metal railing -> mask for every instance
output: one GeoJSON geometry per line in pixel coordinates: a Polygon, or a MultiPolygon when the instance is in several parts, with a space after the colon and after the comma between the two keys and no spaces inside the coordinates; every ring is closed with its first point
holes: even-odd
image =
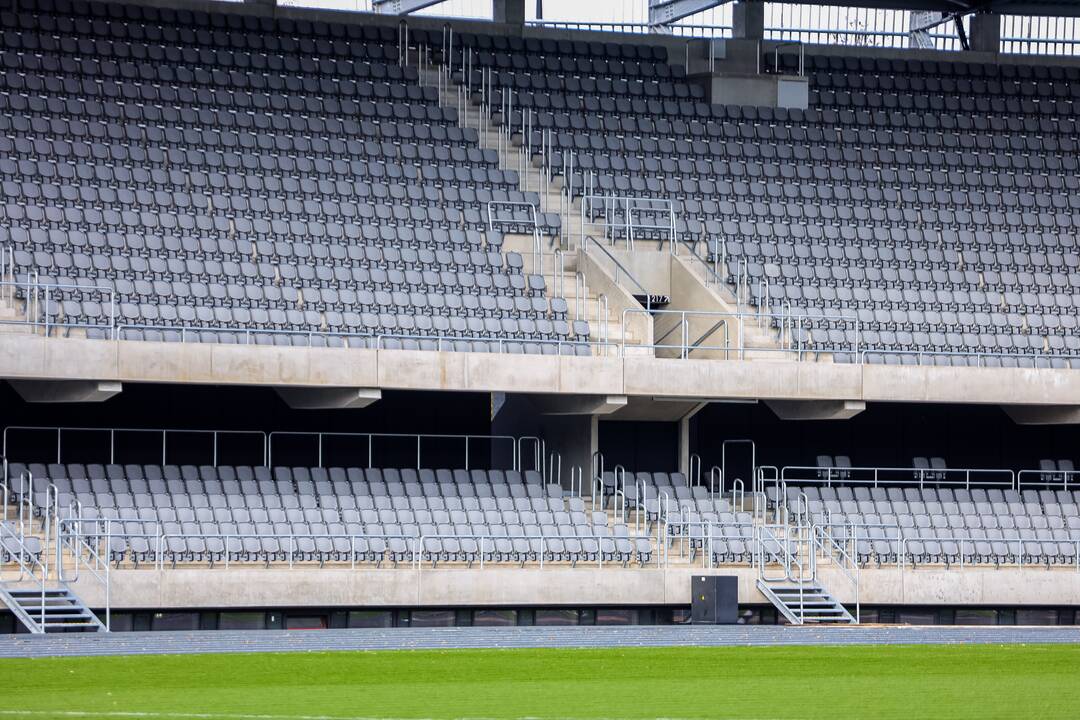
{"type": "Polygon", "coordinates": [[[590,248],[595,248],[600,250],[605,258],[610,262],[613,267],[611,274],[616,285],[623,287],[623,277],[631,283],[630,294],[644,297],[645,311],[652,311],[652,295],[636,277],[601,243],[594,240],[591,235],[585,235],[580,247],[583,254],[589,254],[590,248]]]}
{"type": "Polygon", "coordinates": [[[956,366],[952,363],[945,365],[930,361],[939,358],[955,358],[964,360],[962,367],[972,367],[970,360],[975,360],[975,367],[1007,367],[1005,361],[1017,363],[1017,367],[1026,367],[1034,369],[1052,369],[1055,360],[1066,363],[1071,367],[1074,361],[1080,361],[1080,355],[1048,353],[1043,351],[1022,352],[946,351],[913,350],[863,347],[859,349],[857,362],[861,364],[883,364],[889,356],[901,358],[914,358],[914,366],[956,366]],[[1001,361],[996,364],[990,364],[991,360],[1001,361]],[[872,357],[868,360],[867,355],[881,357],[872,357]]]}
{"type": "Polygon", "coordinates": [[[0,324],[26,326],[36,331],[41,329],[47,337],[53,329],[111,329],[116,326],[118,309],[114,288],[101,285],[80,285],[64,283],[40,283],[37,271],[31,271],[25,283],[14,280],[14,258],[12,254],[10,261],[11,280],[3,280],[2,256],[0,256],[0,299],[6,297],[13,305],[21,293],[24,304],[23,319],[0,319],[0,324]],[[95,292],[108,299],[100,303],[108,309],[108,321],[99,323],[83,321],[70,322],[61,312],[63,305],[56,305],[63,300],[65,291],[75,291],[81,294],[95,292]]]}
{"type": "Polygon", "coordinates": [[[791,483],[801,485],[817,484],[827,486],[838,485],[893,486],[948,486],[969,488],[974,487],[999,487],[1016,488],[1016,472],[1010,469],[992,468],[925,468],[903,467],[838,467],[786,466],[781,468],[778,480],[780,488],[786,498],[786,484],[791,483]]]}
{"type": "Polygon", "coordinates": [[[418,434],[284,431],[273,431],[267,435],[267,464],[273,467],[274,445],[276,439],[285,437],[314,439],[316,445],[315,452],[317,467],[323,467],[325,439],[334,438],[361,439],[367,447],[367,468],[377,467],[374,461],[376,439],[415,442],[416,469],[424,468],[422,453],[425,439],[429,443],[445,441],[460,445],[465,470],[469,470],[472,457],[469,451],[479,442],[483,442],[489,460],[498,443],[505,445],[511,454],[511,470],[522,471],[526,448],[532,448],[532,470],[539,472],[546,478],[545,455],[545,441],[535,436],[487,435],[477,434],[418,434]]]}
{"type": "Polygon", "coordinates": [[[537,208],[533,203],[512,201],[487,201],[486,206],[487,210],[489,231],[494,231],[497,226],[503,227],[508,225],[513,226],[521,225],[521,221],[511,218],[502,218],[496,217],[495,212],[497,208],[513,208],[517,207],[528,208],[530,215],[531,233],[533,240],[533,274],[541,274],[539,256],[543,251],[537,208]]]}
{"type": "Polygon", "coordinates": [[[858,561],[858,533],[854,528],[851,535],[842,539],[836,538],[819,525],[810,525],[810,551],[814,556],[829,560],[831,566],[835,567],[846,580],[854,596],[855,616],[856,623],[861,622],[860,574],[860,565],[858,561]]]}
{"type": "Polygon", "coordinates": [[[801,77],[805,76],[805,45],[800,41],[790,41],[776,44],[773,48],[773,72],[778,74],[781,72],[780,61],[781,50],[785,48],[797,47],[799,52],[797,70],[797,76],[801,77]]]}
{"type": "MultiPolygon", "coordinates": [[[[10,581],[3,569],[5,565],[14,565],[18,572],[15,582],[36,584],[40,593],[38,611],[36,618],[24,608],[10,608],[17,614],[24,614],[40,628],[44,628],[46,621],[46,585],[48,577],[48,570],[42,559],[28,549],[25,544],[26,535],[22,532],[16,533],[14,529],[5,522],[0,522],[0,581],[10,581]]],[[[47,548],[43,548],[43,553],[47,552],[47,548]]]]}
{"type": "Polygon", "coordinates": [[[1071,17],[1002,15],[1001,20],[1001,30],[1000,49],[1004,53],[1054,55],[1080,55],[1080,18],[1071,17]]]}
{"type": "MultiPolygon", "coordinates": [[[[485,343],[486,352],[518,354],[523,352],[526,346],[535,345],[553,350],[552,354],[563,354],[562,349],[586,347],[600,355],[607,356],[621,353],[621,344],[612,342],[538,338],[519,338],[484,335],[438,335],[391,333],[365,333],[255,329],[249,327],[144,325],[124,324],[115,328],[115,340],[128,340],[126,333],[136,331],[142,334],[171,332],[176,333],[178,342],[202,342],[201,333],[226,333],[243,340],[242,345],[261,345],[259,338],[288,337],[293,339],[289,347],[327,347],[326,341],[333,339],[341,340],[344,347],[356,349],[392,350],[421,350],[441,352],[458,351],[457,343],[485,343]],[[299,338],[306,339],[306,343],[298,346],[295,341],[299,338]],[[410,344],[414,347],[392,347],[393,344],[410,344]],[[362,341],[355,347],[349,343],[353,340],[362,341]],[[430,349],[423,347],[427,342],[435,345],[430,349]],[[316,338],[324,342],[317,345],[316,338]]],[[[467,352],[480,352],[471,346],[467,352]]],[[[133,341],[145,341],[141,338],[133,341]]]]}
{"type": "MultiPolygon", "coordinates": [[[[626,250],[634,250],[636,239],[642,239],[639,233],[652,231],[657,237],[650,239],[659,241],[661,245],[667,240],[670,253],[676,253],[679,240],[673,202],[668,199],[596,193],[591,188],[593,177],[590,172],[580,200],[580,212],[579,245],[584,244],[587,225],[598,226],[603,230],[602,237],[612,246],[621,238],[626,250]],[[641,219],[646,213],[657,216],[657,222],[649,222],[647,218],[641,219]],[[640,236],[635,238],[635,231],[640,236]]],[[[593,243],[598,242],[594,236],[593,243]]]]}
{"type": "MultiPolygon", "coordinates": [[[[857,316],[839,316],[833,319],[837,322],[854,325],[850,346],[822,346],[812,343],[804,329],[818,319],[812,316],[785,311],[779,312],[734,312],[691,310],[652,310],[651,315],[658,321],[668,316],[678,318],[672,327],[660,332],[651,345],[637,345],[657,349],[681,349],[685,351],[679,356],[685,358],[695,350],[712,350],[724,352],[724,359],[730,359],[733,354],[740,360],[746,359],[747,352],[768,355],[777,355],[797,360],[815,359],[824,354],[848,353],[857,360],[860,340],[859,322],[857,316]],[[695,320],[711,323],[694,342],[690,341],[690,323],[695,320]],[[702,343],[722,328],[724,335],[724,345],[707,346],[702,343]],[[675,330],[680,333],[678,343],[663,343],[675,330]],[[753,332],[767,339],[751,345],[748,340],[753,332]]],[[[628,307],[623,313],[624,325],[628,314],[639,314],[647,311],[628,307]]]]}
{"type": "Polygon", "coordinates": [[[950,529],[907,527],[882,523],[827,522],[818,525],[824,535],[831,536],[837,544],[853,548],[860,567],[876,559],[879,567],[894,567],[898,572],[920,564],[963,569],[971,565],[1002,564],[1014,565],[1020,568],[1070,565],[1080,573],[1080,539],[1025,537],[1014,535],[998,537],[975,537],[972,533],[962,534],[950,529]],[[1033,544],[1040,546],[1044,543],[1072,548],[1071,552],[1053,556],[1053,563],[1040,548],[1024,547],[1033,544]],[[917,552],[911,547],[920,543],[940,546],[939,552],[917,552]],[[873,543],[886,542],[890,548],[884,558],[873,548],[873,543]],[[991,552],[985,555],[976,551],[976,545],[990,545],[991,552]],[[918,535],[923,529],[933,533],[933,538],[918,535]],[[863,553],[858,550],[859,545],[868,545],[863,553]],[[995,545],[1005,553],[994,551],[995,545]],[[950,544],[956,547],[943,547],[950,544]]]}
{"type": "Polygon", "coordinates": [[[1065,490],[1080,488],[1080,471],[1072,470],[1020,470],[1017,474],[1017,491],[1022,490],[1024,486],[1038,486],[1046,488],[1058,488],[1065,490]]]}
{"type": "Polygon", "coordinates": [[[63,463],[63,433],[105,433],[108,438],[108,448],[109,464],[115,464],[117,434],[161,435],[161,465],[167,465],[168,437],[178,435],[187,435],[210,436],[211,443],[212,464],[216,466],[218,462],[219,439],[224,436],[241,436],[262,437],[261,464],[266,465],[268,458],[268,436],[264,431],[244,430],[224,430],[171,428],[165,429],[135,428],[110,428],[35,426],[6,426],[3,431],[3,453],[7,456],[8,438],[9,432],[41,432],[54,433],[56,440],[56,463],[63,463]]]}
{"type": "Polygon", "coordinates": [[[10,305],[14,305],[16,284],[14,254],[14,249],[12,245],[8,244],[0,245],[0,284],[0,299],[10,305]]]}
{"type": "MultiPolygon", "coordinates": [[[[120,520],[73,518],[62,522],[64,547],[82,548],[88,557],[104,561],[106,581],[109,562],[119,565],[125,556],[138,554],[130,546],[130,539],[146,540],[146,558],[158,572],[183,563],[204,563],[228,568],[238,562],[286,563],[290,567],[306,562],[348,562],[351,569],[366,561],[381,563],[389,559],[394,565],[404,561],[417,570],[429,559],[434,566],[440,561],[478,563],[482,570],[486,564],[537,562],[541,568],[554,562],[594,562],[600,569],[606,564],[632,562],[636,557],[643,566],[647,562],[661,568],[663,559],[653,546],[654,536],[645,534],[577,533],[572,536],[511,532],[500,534],[422,532],[418,534],[367,533],[182,533],[117,531],[114,526],[120,520]],[[619,551],[617,541],[629,541],[632,549],[619,551]],[[258,540],[259,548],[245,547],[244,540],[258,540]],[[638,541],[649,541],[649,551],[638,548],[638,541]],[[202,546],[188,547],[191,540],[200,541],[202,546]],[[527,547],[515,546],[514,540],[527,542],[527,547]],[[274,541],[269,548],[263,549],[263,541],[274,541]],[[113,545],[114,539],[123,542],[122,549],[113,545]],[[320,547],[320,541],[329,542],[331,547],[320,547]],[[580,549],[566,549],[567,544],[580,549]]],[[[89,561],[80,564],[89,567],[89,561]]]]}
{"type": "MultiPolygon", "coordinates": [[[[111,631],[111,582],[108,549],[108,540],[103,548],[81,533],[81,524],[87,521],[76,517],[57,518],[56,531],[57,577],[62,582],[79,582],[85,569],[101,588],[104,599],[104,626],[106,631],[111,631]],[[73,559],[73,567],[69,570],[65,568],[63,561],[63,550],[67,550],[73,559]],[[76,527],[76,532],[64,532],[69,527],[76,527]]],[[[99,519],[92,522],[103,523],[107,530],[111,521],[99,519]]]]}

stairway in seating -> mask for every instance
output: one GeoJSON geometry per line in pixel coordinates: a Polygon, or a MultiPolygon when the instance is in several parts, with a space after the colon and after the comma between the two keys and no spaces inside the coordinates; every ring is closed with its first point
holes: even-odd
{"type": "Polygon", "coordinates": [[[0,598],[30,632],[36,634],[51,632],[77,630],[99,632],[106,632],[105,626],[96,616],[66,584],[60,583],[45,587],[44,592],[38,583],[5,583],[0,586],[0,598]]]}
{"type": "Polygon", "coordinates": [[[856,620],[844,606],[837,600],[817,581],[801,582],[786,580],[768,580],[759,577],[757,585],[762,594],[793,624],[799,625],[812,623],[819,624],[855,624],[856,620]]]}
{"type": "MultiPolygon", "coordinates": [[[[791,624],[857,624],[858,620],[845,607],[825,586],[818,574],[818,563],[822,560],[838,564],[845,559],[829,555],[815,528],[803,523],[789,524],[786,517],[778,524],[762,524],[755,527],[758,545],[756,563],[758,571],[757,588],[791,624]]],[[[857,596],[857,575],[850,575],[857,596]]]]}
{"type": "Polygon", "coordinates": [[[37,559],[56,556],[56,538],[49,539],[36,530],[32,521],[24,528],[17,528],[12,524],[3,523],[0,527],[0,600],[29,631],[34,634],[63,631],[107,632],[107,628],[66,583],[54,578],[60,576],[55,565],[50,567],[37,559]],[[36,544],[27,540],[37,540],[36,544]]]}

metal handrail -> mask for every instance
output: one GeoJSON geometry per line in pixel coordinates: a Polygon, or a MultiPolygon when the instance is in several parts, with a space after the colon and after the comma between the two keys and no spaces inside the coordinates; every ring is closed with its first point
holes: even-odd
{"type": "MultiPolygon", "coordinates": [[[[40,282],[37,270],[32,271],[25,282],[19,282],[14,279],[14,258],[12,253],[11,266],[12,280],[8,281],[0,279],[0,288],[8,288],[9,299],[13,302],[17,291],[25,288],[25,320],[0,319],[2,325],[25,325],[35,328],[42,327],[47,337],[51,328],[94,328],[110,329],[116,327],[117,313],[116,292],[114,288],[103,285],[79,285],[70,283],[40,282]],[[109,306],[109,323],[71,322],[60,322],[58,318],[52,316],[50,296],[64,290],[76,290],[81,293],[95,291],[108,295],[108,300],[101,303],[109,306]]],[[[0,278],[3,278],[3,258],[0,252],[0,278]]]]}
{"type": "MultiPolygon", "coordinates": [[[[43,629],[45,624],[46,596],[46,584],[48,576],[47,568],[40,559],[28,552],[25,546],[25,534],[21,529],[19,535],[5,522],[0,522],[0,546],[4,545],[5,536],[15,543],[14,547],[0,547],[0,559],[5,556],[10,557],[19,568],[19,581],[35,581],[40,589],[40,601],[38,618],[34,621],[43,629]]],[[[23,609],[27,616],[34,619],[30,613],[23,609]]],[[[49,548],[43,548],[42,552],[47,553],[49,548]]],[[[0,560],[0,567],[2,567],[2,560],[0,560]]]]}
{"type": "Polygon", "coordinates": [[[162,445],[162,465],[167,465],[167,442],[169,434],[200,435],[211,435],[213,440],[212,450],[213,458],[213,465],[217,466],[219,436],[228,435],[262,436],[263,442],[262,463],[266,464],[268,456],[268,436],[264,431],[244,430],[187,429],[177,428],[125,428],[54,426],[24,426],[14,425],[4,427],[2,435],[2,450],[6,455],[9,431],[44,431],[56,433],[56,463],[62,463],[62,433],[67,432],[85,432],[108,433],[109,439],[109,464],[115,463],[115,442],[117,433],[141,433],[160,434],[162,445]]]}
{"type": "MultiPolygon", "coordinates": [[[[58,518],[56,524],[57,562],[57,577],[63,583],[79,581],[82,568],[88,570],[103,589],[105,610],[105,618],[104,625],[107,632],[111,630],[111,582],[107,541],[105,546],[106,552],[103,558],[100,548],[90,541],[99,537],[96,533],[85,537],[81,531],[81,525],[88,520],[78,517],[58,518]],[[70,552],[74,560],[73,575],[68,575],[62,561],[62,553],[65,548],[70,552]],[[75,532],[64,533],[64,528],[68,526],[76,527],[75,532]]],[[[99,525],[104,524],[107,535],[112,522],[120,522],[109,518],[99,518],[92,521],[99,525]]]]}
{"type": "Polygon", "coordinates": [[[620,228],[626,231],[625,243],[628,250],[633,250],[633,213],[635,209],[639,212],[666,212],[669,219],[666,225],[638,225],[641,229],[658,230],[667,230],[671,235],[671,252],[674,253],[678,243],[673,201],[667,199],[638,196],[624,196],[613,194],[598,194],[587,192],[580,197],[580,231],[579,244],[584,244],[586,223],[596,224],[594,204],[599,202],[603,209],[603,225],[605,232],[612,231],[608,242],[615,243],[614,231],[620,228]],[[620,211],[624,214],[621,222],[617,216],[620,211]]]}
{"type": "Polygon", "coordinates": [[[781,48],[796,46],[799,48],[799,57],[798,76],[801,77],[805,75],[805,45],[801,40],[781,42],[774,47],[774,72],[779,73],[779,56],[781,48]]]}
{"type": "MultiPolygon", "coordinates": [[[[725,352],[725,359],[730,349],[730,332],[726,320],[734,314],[713,311],[672,310],[660,309],[652,310],[631,307],[623,309],[622,322],[625,328],[629,315],[643,314],[647,319],[657,319],[670,316],[679,318],[678,322],[649,344],[638,344],[633,347],[645,347],[655,349],[678,349],[680,358],[687,359],[694,350],[720,350],[725,352]],[[692,343],[689,338],[689,320],[695,317],[717,317],[721,318],[692,343]],[[705,341],[722,327],[724,331],[724,344],[719,346],[713,345],[704,345],[705,341]],[[665,344],[663,341],[676,331],[680,332],[680,342],[676,344],[665,344]]],[[[623,352],[625,356],[625,346],[623,352]]]]}
{"type": "MultiPolygon", "coordinates": [[[[299,347],[312,347],[313,338],[357,338],[374,341],[375,348],[365,347],[355,349],[398,350],[394,348],[383,347],[387,340],[435,341],[437,352],[454,351],[453,342],[484,342],[495,345],[498,353],[509,353],[512,347],[533,344],[545,347],[599,347],[606,352],[612,350],[622,351],[619,343],[599,341],[528,338],[520,339],[490,336],[447,336],[376,333],[366,333],[288,330],[222,326],[187,326],[122,324],[114,328],[114,340],[125,340],[122,336],[125,330],[179,331],[181,344],[187,342],[187,334],[198,332],[231,333],[243,336],[246,341],[243,345],[255,345],[253,338],[257,336],[277,336],[308,337],[308,345],[299,347]]],[[[91,327],[84,324],[77,327],[91,327]]]]}
{"type": "MultiPolygon", "coordinates": [[[[629,534],[622,536],[592,532],[588,535],[578,534],[571,537],[530,533],[508,533],[501,535],[466,533],[421,533],[414,535],[383,533],[379,534],[359,533],[275,533],[269,534],[247,533],[115,533],[110,527],[112,520],[105,521],[105,532],[82,533],[81,525],[87,519],[71,519],[64,522],[65,526],[75,525],[75,532],[64,534],[65,542],[69,542],[72,535],[77,536],[87,548],[92,548],[91,540],[98,543],[104,542],[107,556],[110,552],[111,539],[137,537],[154,539],[154,567],[158,570],[167,569],[166,556],[173,555],[173,566],[176,554],[168,550],[169,539],[220,540],[222,545],[220,555],[225,567],[229,567],[234,555],[244,553],[233,549],[232,542],[248,539],[288,541],[288,551],[283,551],[291,568],[297,561],[299,541],[334,540],[346,539],[350,541],[350,566],[355,567],[357,560],[357,542],[363,540],[402,540],[412,547],[406,551],[410,558],[410,563],[419,568],[424,561],[425,554],[433,554],[426,547],[426,540],[473,540],[479,543],[478,557],[482,569],[485,562],[484,543],[502,540],[541,540],[541,551],[536,557],[542,567],[548,560],[548,542],[559,540],[592,540],[597,542],[627,540],[635,543],[629,559],[639,554],[635,541],[648,540],[657,567],[661,566],[661,555],[652,548],[652,536],[645,534],[629,534]]],[[[605,552],[598,546],[596,556],[598,566],[603,567],[605,552]]],[[[317,555],[323,555],[322,551],[315,550],[317,555]]],[[[211,565],[215,559],[207,559],[211,565]]],[[[523,564],[526,559],[518,558],[523,564]]]]}
{"type": "Polygon", "coordinates": [[[1075,487],[1080,486],[1080,470],[1043,470],[1025,469],[1017,472],[1017,491],[1021,490],[1024,484],[1048,487],[1052,487],[1060,485],[1062,490],[1068,490],[1071,483],[1075,487]],[[1024,480],[1032,476],[1060,478],[1051,480],[1042,479],[1036,480],[1024,480]]]}
{"type": "MultiPolygon", "coordinates": [[[[857,363],[862,364],[877,364],[866,362],[866,355],[871,355],[916,357],[916,366],[923,366],[922,358],[948,357],[973,358],[977,361],[976,367],[988,367],[983,361],[993,358],[1015,360],[1030,360],[1032,369],[1052,369],[1050,363],[1054,360],[1071,361],[1080,359],[1080,354],[1061,354],[1038,351],[1026,353],[1021,352],[949,351],[910,350],[904,349],[863,347],[859,349],[857,363]]],[[[930,363],[927,367],[933,367],[937,365],[930,363]]]]}
{"type": "Polygon", "coordinates": [[[975,479],[976,485],[1016,487],[1016,472],[1010,469],[996,468],[925,468],[903,467],[838,467],[786,466],[780,469],[780,483],[817,484],[828,486],[833,484],[886,485],[911,485],[917,482],[920,488],[925,484],[938,485],[962,485],[966,488],[971,488],[972,476],[983,476],[987,475],[1008,476],[1008,482],[1002,481],[975,479]],[[881,477],[882,474],[896,474],[907,473],[910,477],[903,479],[881,477]],[[963,480],[948,480],[948,474],[963,474],[963,480]],[[861,478],[849,477],[854,473],[870,473],[870,478],[861,478]],[[815,474],[812,476],[802,476],[803,472],[815,474]],[[797,473],[794,477],[790,473],[797,473]]]}
{"type": "Polygon", "coordinates": [[[520,471],[522,442],[527,440],[535,444],[534,469],[540,471],[543,460],[542,440],[534,436],[493,435],[479,434],[433,434],[411,433],[373,433],[298,431],[272,431],[267,436],[267,466],[273,466],[274,439],[280,437],[305,437],[317,439],[316,456],[318,468],[323,466],[323,440],[329,437],[362,438],[367,440],[367,468],[373,468],[374,440],[378,438],[403,438],[414,439],[416,443],[417,470],[422,467],[422,440],[459,440],[463,442],[465,470],[470,470],[470,442],[476,440],[505,441],[510,443],[512,454],[511,470],[520,471]]]}
{"type": "Polygon", "coordinates": [[[853,527],[850,537],[844,538],[845,542],[840,542],[823,528],[816,525],[810,525],[811,553],[820,552],[823,557],[827,557],[842,573],[852,586],[855,596],[855,620],[857,624],[861,621],[860,577],[860,568],[857,556],[858,531],[853,527]]]}
{"type": "Polygon", "coordinates": [[[598,242],[590,235],[586,235],[583,240],[581,247],[583,253],[588,254],[590,244],[600,249],[604,254],[615,266],[616,270],[614,280],[616,285],[620,285],[620,277],[624,274],[645,298],[645,309],[651,312],[651,294],[644,286],[603,244],[598,242]]]}

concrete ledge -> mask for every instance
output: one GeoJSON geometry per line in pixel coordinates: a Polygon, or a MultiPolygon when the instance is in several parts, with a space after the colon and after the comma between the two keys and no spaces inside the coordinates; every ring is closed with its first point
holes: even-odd
{"type": "Polygon", "coordinates": [[[883,402],[944,402],[1057,407],[1080,405],[1080,370],[892,366],[764,359],[753,360],[671,359],[637,356],[603,358],[365,349],[277,347],[46,338],[34,335],[4,334],[0,336],[0,378],[12,380],[76,380],[143,383],[183,383],[283,387],[355,387],[382,389],[525,393],[561,395],[617,395],[679,399],[755,399],[883,402]]]}
{"type": "MultiPolygon", "coordinates": [[[[421,569],[280,568],[146,569],[111,571],[111,600],[113,609],[142,608],[358,606],[415,607],[542,605],[689,605],[691,577],[700,573],[738,576],[740,603],[767,603],[756,587],[757,570],[745,566],[696,571],[692,568],[550,567],[432,568],[427,564],[421,569]]],[[[860,575],[860,602],[868,605],[1072,605],[1080,595],[1080,573],[1072,568],[988,568],[946,569],[940,567],[899,571],[895,568],[863,569],[860,575]]],[[[836,568],[820,568],[821,581],[843,602],[855,602],[854,592],[849,582],[836,568]]],[[[104,606],[103,589],[85,573],[73,588],[91,606],[104,606]]]]}

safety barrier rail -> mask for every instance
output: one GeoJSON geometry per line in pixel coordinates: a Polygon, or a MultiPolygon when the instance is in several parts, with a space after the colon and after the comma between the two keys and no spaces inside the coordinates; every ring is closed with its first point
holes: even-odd
{"type": "MultiPolygon", "coordinates": [[[[115,289],[102,285],[83,285],[39,281],[38,272],[32,271],[24,283],[14,279],[15,268],[13,254],[9,263],[11,280],[0,280],[0,300],[5,298],[12,304],[21,297],[24,304],[22,319],[0,319],[1,325],[27,326],[34,331],[41,330],[47,337],[53,329],[111,329],[116,327],[118,310],[115,289]],[[79,321],[73,322],[67,321],[56,306],[57,300],[62,301],[67,290],[82,294],[96,292],[104,298],[100,305],[108,309],[108,321],[99,323],[79,321]]],[[[3,258],[0,252],[0,278],[4,277],[3,258]]]]}
{"type": "Polygon", "coordinates": [[[316,455],[317,467],[322,467],[324,458],[324,441],[329,438],[363,439],[367,449],[367,468],[377,467],[374,463],[375,441],[379,439],[415,442],[416,468],[425,467],[422,462],[423,441],[448,441],[461,444],[465,471],[470,469],[470,447],[481,441],[487,443],[487,459],[499,443],[505,445],[511,452],[511,470],[523,471],[524,448],[532,448],[532,470],[545,473],[545,443],[541,438],[534,436],[489,435],[477,434],[421,434],[282,431],[273,431],[267,435],[267,464],[273,466],[274,445],[275,439],[287,437],[315,439],[316,445],[316,455]]]}
{"type": "Polygon", "coordinates": [[[1025,486],[1038,486],[1046,488],[1058,488],[1065,490],[1080,488],[1080,471],[1072,470],[1020,470],[1017,474],[1017,490],[1021,490],[1025,486]]]}
{"type": "Polygon", "coordinates": [[[453,561],[478,562],[481,569],[487,564],[509,562],[524,564],[532,560],[541,566],[562,560],[578,564],[580,556],[602,568],[605,564],[625,564],[637,558],[642,565],[662,566],[661,555],[652,548],[655,536],[643,534],[618,535],[594,533],[569,536],[509,532],[504,535],[461,533],[422,533],[415,535],[376,533],[271,533],[183,533],[117,532],[113,524],[120,521],[96,519],[69,519],[62,524],[65,545],[81,545],[93,549],[94,556],[107,558],[118,565],[129,552],[128,541],[133,539],[147,540],[146,560],[158,571],[183,563],[205,562],[211,567],[218,563],[226,568],[254,557],[270,566],[275,560],[293,566],[304,561],[347,561],[352,569],[367,559],[378,564],[388,559],[393,563],[406,562],[418,570],[427,559],[437,564],[443,555],[454,555],[453,561]],[[557,543],[579,543],[582,549],[557,551],[557,543]],[[619,552],[616,541],[630,541],[633,549],[619,552]],[[277,548],[262,549],[262,541],[273,540],[277,548]],[[188,549],[190,540],[202,541],[202,548],[188,549]],[[244,540],[257,540],[260,547],[244,547],[244,540]],[[333,549],[319,549],[317,541],[328,541],[333,549]],[[515,540],[528,542],[527,548],[514,547],[515,540]],[[113,540],[123,541],[123,550],[113,547],[113,540]],[[649,542],[648,550],[638,547],[639,540],[649,542]],[[183,541],[183,549],[177,543],[170,547],[170,540],[183,541]]]}
{"type": "Polygon", "coordinates": [[[786,483],[793,483],[801,485],[816,484],[827,486],[837,485],[902,486],[917,486],[921,488],[925,485],[963,487],[1001,487],[1016,488],[1016,474],[1015,470],[996,468],[926,468],[904,467],[840,467],[786,466],[781,468],[778,480],[786,496],[786,483]]]}
{"type": "MultiPolygon", "coordinates": [[[[584,245],[587,225],[598,225],[603,231],[603,238],[610,244],[616,244],[621,233],[623,244],[627,250],[634,250],[636,239],[641,239],[640,232],[655,231],[661,244],[667,240],[670,253],[676,253],[679,239],[673,202],[669,199],[597,193],[592,188],[593,176],[591,172],[585,181],[586,186],[580,199],[580,226],[579,245],[584,245]],[[658,216],[658,220],[653,223],[642,217],[646,213],[658,216]],[[635,231],[640,234],[635,239],[635,231]]],[[[598,242],[594,236],[593,242],[598,242]]]]}
{"type": "Polygon", "coordinates": [[[613,277],[615,284],[622,287],[624,277],[631,285],[628,292],[632,295],[643,297],[646,311],[652,311],[652,295],[644,286],[602,243],[598,242],[590,235],[586,234],[580,246],[582,252],[587,255],[591,248],[600,250],[604,259],[611,263],[613,269],[610,273],[613,277]]]}
{"type": "Polygon", "coordinates": [[[356,349],[396,350],[403,349],[419,349],[423,342],[434,343],[435,347],[432,351],[456,351],[455,344],[460,342],[473,343],[486,343],[488,352],[516,354],[522,352],[525,345],[536,345],[554,350],[551,354],[564,354],[564,350],[586,347],[608,358],[622,352],[618,342],[532,338],[513,338],[473,335],[454,336],[407,334],[333,332],[329,331],[302,331],[223,326],[185,326],[125,324],[116,327],[114,338],[118,340],[126,340],[127,331],[152,332],[173,332],[178,334],[177,340],[182,343],[196,341],[202,333],[227,333],[243,340],[242,345],[260,345],[259,338],[282,337],[292,338],[291,347],[326,347],[329,339],[340,339],[344,347],[351,347],[350,340],[362,341],[356,349]],[[415,348],[400,348],[390,347],[395,341],[414,344],[415,348]],[[296,345],[296,339],[306,340],[304,344],[296,345]],[[324,341],[316,344],[316,339],[324,341]]]}
{"type": "MultiPolygon", "coordinates": [[[[974,367],[1008,367],[1007,362],[1016,363],[1016,367],[1027,367],[1037,369],[1053,368],[1055,360],[1080,369],[1080,355],[1048,353],[1041,350],[1026,352],[992,352],[978,351],[962,352],[956,351],[912,350],[885,348],[862,347],[859,351],[857,361],[862,364],[881,364],[890,356],[901,358],[914,358],[914,363],[900,363],[922,366],[941,366],[935,359],[944,358],[963,361],[960,367],[972,367],[971,360],[975,361],[974,367]],[[998,363],[991,364],[990,360],[998,360],[998,363]],[[867,355],[872,356],[868,361],[867,355]]],[[[955,366],[955,362],[950,362],[946,366],[955,366]]]]}
{"type": "Polygon", "coordinates": [[[46,620],[46,585],[49,573],[44,561],[25,547],[25,535],[22,531],[18,532],[6,522],[0,522],[0,582],[8,582],[12,581],[4,569],[6,565],[13,565],[17,572],[14,582],[35,584],[40,592],[37,618],[16,603],[8,607],[14,614],[28,616],[38,627],[43,627],[46,620]]]}
{"type": "Polygon", "coordinates": [[[168,465],[168,441],[170,436],[185,435],[210,436],[212,463],[215,467],[218,463],[219,440],[223,437],[236,436],[262,437],[260,463],[266,466],[268,457],[268,438],[264,431],[167,428],[163,429],[139,428],[114,428],[35,426],[6,426],[3,431],[3,453],[7,456],[8,438],[9,432],[40,432],[55,433],[56,443],[56,463],[63,463],[63,434],[68,433],[105,433],[108,438],[108,448],[109,464],[116,463],[116,440],[118,434],[161,435],[161,465],[168,465]]]}
{"type": "Polygon", "coordinates": [[[1080,538],[1053,538],[1023,537],[1015,534],[1007,537],[975,537],[969,534],[933,530],[934,537],[921,537],[917,535],[920,529],[882,523],[828,522],[818,526],[839,544],[849,543],[857,549],[860,544],[889,543],[891,551],[883,558],[870,546],[858,558],[860,566],[868,564],[875,555],[879,567],[892,567],[899,571],[925,565],[965,568],[972,565],[1014,565],[1021,568],[1028,567],[1071,566],[1080,573],[1080,538]],[[1068,548],[1069,551],[1049,558],[1040,548],[1029,547],[1044,544],[1068,548]],[[911,549],[913,544],[938,545],[941,551],[920,554],[911,549]],[[984,555],[975,551],[978,544],[991,545],[991,554],[984,555]],[[995,544],[1006,553],[993,552],[995,544]],[[880,530],[882,537],[874,537],[874,530],[880,530]],[[949,543],[956,547],[940,547],[949,543]]]}

